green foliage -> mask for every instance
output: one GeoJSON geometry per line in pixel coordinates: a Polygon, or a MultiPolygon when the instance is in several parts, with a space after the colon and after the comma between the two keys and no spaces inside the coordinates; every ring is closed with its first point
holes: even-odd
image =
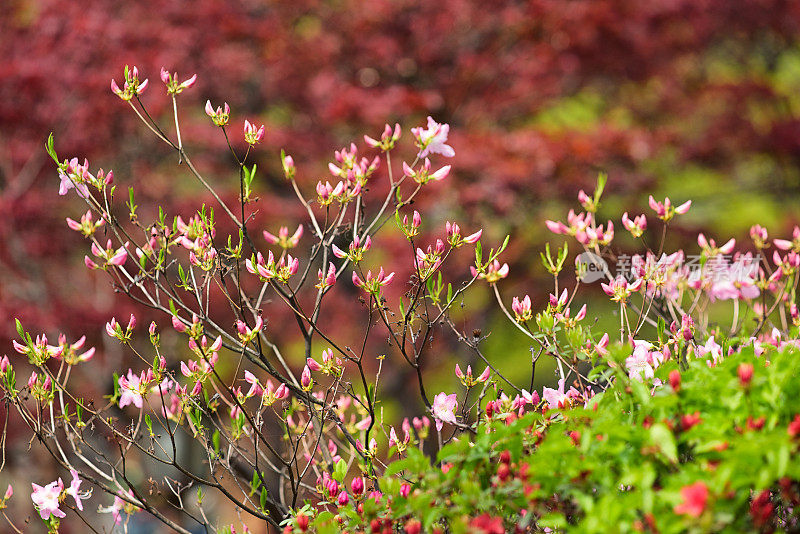
{"type": "MultiPolygon", "coordinates": [[[[474,436],[464,435],[443,447],[434,463],[417,448],[409,448],[407,456],[389,466],[379,484],[392,503],[390,510],[363,502],[363,513],[337,510],[347,528],[368,525],[374,518],[390,518],[402,525],[411,518],[421,521],[424,532],[437,527],[452,532],[475,532],[479,521],[499,521],[508,532],[516,526],[538,532],[547,527],[563,531],[588,532],[631,531],[685,532],[756,531],[753,498],[764,490],[771,490],[767,521],[759,525],[764,530],[797,528],[798,482],[800,478],[800,426],[795,419],[800,411],[800,352],[794,347],[757,357],[749,347],[711,367],[703,359],[694,359],[681,369],[675,358],[655,370],[664,385],[651,389],[619,372],[613,386],[589,400],[588,406],[528,413],[519,418],[484,420],[474,436]],[[704,483],[709,493],[697,516],[681,513],[682,489],[699,482],[704,483]],[[743,382],[738,373],[741,364],[752,364],[755,370],[749,383],[743,382]],[[413,486],[407,499],[398,494],[403,479],[413,486]],[[670,372],[682,373],[677,391],[669,383],[670,372]]],[[[321,513],[312,525],[332,528],[334,516],[321,513]]]]}

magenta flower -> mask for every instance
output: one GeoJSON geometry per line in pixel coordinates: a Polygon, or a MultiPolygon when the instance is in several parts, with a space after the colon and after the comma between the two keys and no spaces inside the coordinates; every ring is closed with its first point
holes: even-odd
{"type": "Polygon", "coordinates": [[[52,516],[63,518],[66,514],[59,509],[59,497],[64,488],[61,478],[43,487],[32,482],[32,491],[31,498],[42,519],[47,520],[52,516]]]}
{"type": "Polygon", "coordinates": [[[447,395],[443,392],[435,396],[432,408],[432,411],[436,424],[437,431],[441,431],[444,423],[448,423],[453,424],[457,423],[456,417],[454,413],[458,405],[456,394],[447,395]]]}
{"type": "Polygon", "coordinates": [[[410,129],[417,141],[417,145],[420,149],[418,157],[423,158],[432,153],[439,153],[446,157],[453,157],[455,153],[454,149],[446,143],[449,132],[449,124],[438,124],[430,115],[427,119],[427,128],[418,127],[410,129]]]}

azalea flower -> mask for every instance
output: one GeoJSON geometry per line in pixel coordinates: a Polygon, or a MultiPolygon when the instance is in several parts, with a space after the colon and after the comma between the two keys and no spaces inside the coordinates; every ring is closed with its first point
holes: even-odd
{"type": "Polygon", "coordinates": [[[580,393],[572,386],[568,392],[564,393],[565,382],[565,378],[563,378],[558,381],[558,390],[555,389],[544,387],[542,396],[547,405],[548,409],[559,409],[568,406],[571,402],[571,398],[579,397],[580,393]]]}
{"type": "Polygon", "coordinates": [[[449,124],[438,124],[430,115],[427,119],[427,128],[418,127],[410,129],[412,133],[416,138],[420,150],[418,157],[423,158],[432,153],[439,153],[446,157],[453,157],[455,153],[454,149],[446,143],[449,132],[449,124]]]}
{"type": "Polygon", "coordinates": [[[79,477],[79,473],[75,470],[71,468],[70,472],[73,478],[69,488],[67,489],[66,493],[71,496],[72,496],[75,501],[77,508],[82,511],[83,509],[82,500],[88,499],[92,494],[89,492],[78,493],[82,481],[79,477]]]}
{"type": "Polygon", "coordinates": [[[704,482],[699,481],[694,484],[685,486],[679,491],[683,500],[681,503],[674,507],[675,514],[685,514],[694,517],[699,517],[704,511],[707,503],[708,495],[708,488],[704,482]]]}
{"type": "Polygon", "coordinates": [[[663,359],[663,354],[657,351],[651,351],[652,346],[649,342],[638,340],[633,340],[634,346],[633,354],[625,359],[625,365],[629,372],[629,378],[642,381],[642,377],[649,379],[654,377],[654,369],[660,364],[663,359]]]}
{"type": "Polygon", "coordinates": [[[61,478],[43,487],[32,482],[33,493],[32,491],[31,498],[42,519],[47,521],[51,515],[62,519],[66,514],[59,509],[59,497],[64,488],[61,478]]]}
{"type": "Polygon", "coordinates": [[[457,422],[454,411],[457,409],[457,398],[456,394],[447,395],[443,392],[435,396],[432,408],[433,415],[436,422],[437,431],[441,431],[444,422],[454,424],[457,422]]]}
{"type": "Polygon", "coordinates": [[[119,378],[118,383],[121,391],[121,395],[119,401],[119,407],[122,408],[132,403],[138,408],[142,408],[142,383],[145,379],[144,372],[139,376],[135,375],[131,369],[129,369],[127,375],[119,378]]]}
{"type": "Polygon", "coordinates": [[[697,347],[697,353],[698,357],[704,357],[708,355],[712,356],[712,360],[707,360],[708,366],[715,366],[722,358],[722,348],[715,340],[715,336],[710,336],[707,340],[705,344],[697,347]]]}

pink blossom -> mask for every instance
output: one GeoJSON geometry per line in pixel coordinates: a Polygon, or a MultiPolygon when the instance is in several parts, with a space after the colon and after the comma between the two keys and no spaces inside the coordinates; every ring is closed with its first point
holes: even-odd
{"type": "Polygon", "coordinates": [[[431,153],[439,153],[446,157],[453,157],[455,153],[454,149],[450,146],[446,144],[449,132],[449,124],[438,124],[430,115],[427,119],[427,128],[418,127],[411,129],[412,134],[417,140],[417,146],[420,148],[419,157],[423,158],[431,153]]]}
{"type": "Polygon", "coordinates": [[[68,495],[72,496],[75,501],[77,508],[82,511],[83,507],[82,500],[88,499],[90,497],[90,493],[87,492],[81,493],[79,491],[80,486],[82,482],[79,477],[79,473],[75,470],[71,469],[70,472],[73,478],[70,486],[66,492],[68,495]]]}
{"type": "Polygon", "coordinates": [[[143,383],[145,377],[144,372],[139,376],[135,375],[130,368],[126,376],[119,377],[118,382],[121,393],[119,401],[119,407],[122,408],[132,403],[138,408],[142,408],[143,401],[142,396],[142,391],[143,383]]]}
{"type": "Polygon", "coordinates": [[[437,431],[441,431],[444,422],[454,424],[457,422],[455,412],[458,404],[456,394],[447,395],[443,392],[435,396],[432,408],[433,415],[436,422],[437,431]]]}
{"type": "Polygon", "coordinates": [[[32,482],[32,487],[33,491],[31,495],[32,500],[40,515],[43,520],[48,520],[51,515],[62,519],[66,514],[59,509],[59,497],[64,488],[61,478],[43,487],[32,482]]]}
{"type": "Polygon", "coordinates": [[[250,146],[254,145],[263,140],[265,131],[265,126],[262,124],[259,128],[253,123],[251,123],[247,120],[245,120],[244,127],[244,134],[245,140],[250,146]]]}
{"type": "Polygon", "coordinates": [[[580,395],[578,391],[572,386],[568,392],[564,393],[565,382],[565,378],[563,378],[558,381],[558,390],[555,389],[544,387],[542,396],[547,405],[548,409],[560,409],[569,406],[571,402],[571,398],[579,397],[580,395]]]}

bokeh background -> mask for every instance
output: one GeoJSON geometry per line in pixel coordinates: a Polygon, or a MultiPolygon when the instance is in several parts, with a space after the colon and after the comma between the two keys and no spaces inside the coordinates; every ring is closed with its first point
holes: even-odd
{"type": "MultiPolygon", "coordinates": [[[[561,242],[542,225],[546,218],[563,218],[580,188],[591,189],[599,170],[610,174],[602,214],[617,220],[622,211],[645,212],[647,194],[695,203],[672,232],[669,247],[691,246],[698,230],[722,240],[733,237],[743,241],[754,222],[767,226],[772,235],[785,235],[800,218],[800,3],[790,0],[596,0],[464,1],[306,1],[217,0],[113,2],[109,1],[7,0],[0,16],[0,354],[11,351],[14,316],[33,330],[75,338],[85,333],[98,348],[96,381],[124,363],[126,355],[101,335],[104,322],[137,309],[116,294],[103,274],[87,273],[81,258],[88,247],[63,221],[85,211],[78,198],[57,196],[58,178],[42,147],[48,133],[54,131],[59,156],[88,158],[92,169],[111,167],[122,190],[133,184],[141,206],[158,202],[186,219],[207,196],[109,89],[110,78],[120,79],[124,64],[136,65],[151,83],[143,99],[152,115],[169,128],[169,102],[157,75],[162,65],[187,77],[197,72],[198,84],[180,97],[183,137],[195,162],[227,197],[235,201],[239,184],[223,139],[202,111],[206,99],[233,108],[231,132],[237,135],[245,118],[267,125],[266,139],[257,149],[259,210],[253,226],[272,230],[303,221],[280,171],[278,155],[282,147],[299,163],[299,182],[311,194],[334,150],[396,121],[407,131],[430,115],[451,125],[451,142],[457,153],[449,179],[434,186],[417,202],[433,235],[443,233],[444,220],[457,219],[466,230],[483,226],[485,244],[513,235],[505,258],[513,273],[503,286],[505,297],[530,293],[538,310],[551,287],[537,256],[545,241],[561,242]]],[[[462,322],[465,332],[482,329],[485,352],[509,374],[526,373],[528,345],[503,324],[486,290],[470,293],[462,322]]],[[[456,345],[444,343],[431,366],[450,384],[453,357],[463,357],[456,345]]],[[[388,265],[402,244],[387,238],[376,257],[388,265]]],[[[362,314],[340,324],[342,337],[359,332],[362,314]]],[[[26,440],[10,419],[9,433],[18,453],[25,450],[26,440]]],[[[283,319],[276,311],[274,332],[290,349],[297,340],[278,327],[283,319]]],[[[411,387],[400,369],[388,389],[398,394],[411,387]]],[[[621,235],[613,245],[623,253],[634,244],[621,235]]],[[[25,468],[25,460],[12,454],[7,465],[25,468]]],[[[466,278],[467,259],[451,275],[466,278]]],[[[393,268],[408,273],[409,260],[393,268]]],[[[341,306],[354,294],[343,291],[341,306]]]]}

